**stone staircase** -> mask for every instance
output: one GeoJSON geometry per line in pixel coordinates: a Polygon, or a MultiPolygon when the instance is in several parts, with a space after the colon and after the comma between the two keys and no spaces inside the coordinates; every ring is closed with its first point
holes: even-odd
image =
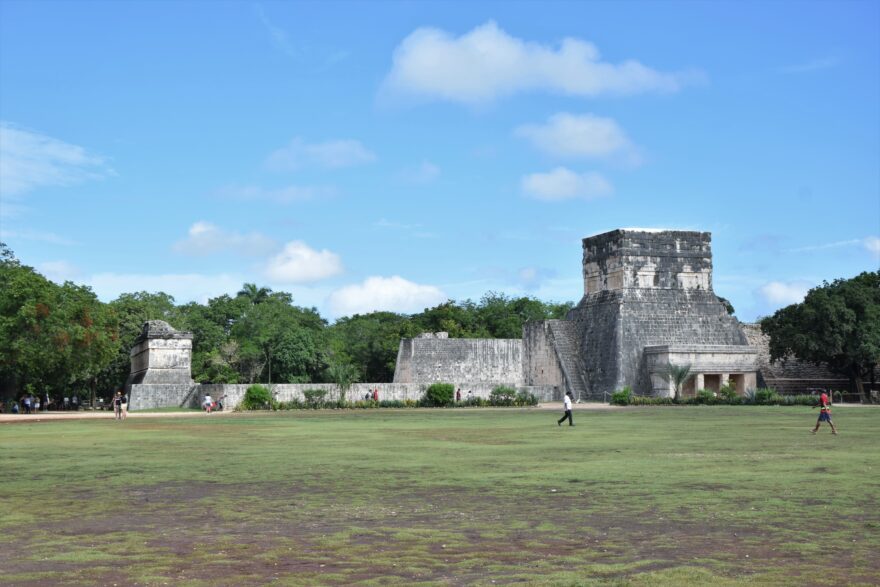
{"type": "Polygon", "coordinates": [[[575,400],[587,399],[589,394],[583,375],[584,369],[580,359],[581,355],[577,324],[573,321],[563,320],[550,320],[549,322],[552,343],[561,367],[565,382],[566,390],[571,392],[575,400]]]}

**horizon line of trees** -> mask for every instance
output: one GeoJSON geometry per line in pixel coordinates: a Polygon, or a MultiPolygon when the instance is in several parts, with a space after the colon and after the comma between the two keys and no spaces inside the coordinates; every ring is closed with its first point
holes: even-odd
{"type": "MultiPolygon", "coordinates": [[[[524,322],[563,318],[574,305],[488,292],[478,302],[450,300],[412,315],[383,311],[344,317],[331,324],[315,309],[296,306],[291,294],[246,282],[235,296],[221,295],[203,304],[192,302],[176,306],[173,296],[160,292],[125,293],[109,303],[101,302],[89,287],[67,282],[59,286],[19,261],[5,244],[0,243],[0,395],[80,393],[106,397],[123,385],[130,371],[130,351],[146,320],[162,319],[176,329],[193,332],[192,376],[197,382],[234,383],[391,382],[400,340],[426,332],[446,331],[452,338],[520,338],[524,322]]],[[[772,361],[791,357],[827,367],[831,371],[848,377],[863,401],[871,401],[862,384],[865,376],[873,377],[880,360],[880,270],[825,283],[810,290],[802,303],[788,306],[760,320],[761,330],[769,336],[772,361]]],[[[721,297],[731,315],[734,308],[721,297]]]]}
{"type": "Polygon", "coordinates": [[[296,306],[291,294],[246,282],[235,296],[221,295],[203,304],[193,302],[177,305],[173,297],[163,292],[124,293],[110,303],[101,302],[89,287],[66,282],[60,286],[19,261],[8,247],[0,242],[0,395],[19,397],[23,392],[56,397],[70,393],[106,397],[125,383],[130,369],[130,351],[146,320],[162,319],[176,329],[193,332],[192,377],[199,382],[226,383],[297,383],[358,381],[391,382],[400,340],[428,331],[445,331],[454,338],[519,338],[526,321],[562,318],[573,306],[572,302],[557,303],[489,291],[478,302],[449,300],[419,313],[408,314],[380,311],[343,317],[331,324],[314,308],[296,306]]]}

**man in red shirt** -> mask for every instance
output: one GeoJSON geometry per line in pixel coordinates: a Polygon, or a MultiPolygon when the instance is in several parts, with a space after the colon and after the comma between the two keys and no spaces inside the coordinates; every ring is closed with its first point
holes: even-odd
{"type": "Polygon", "coordinates": [[[836,429],[831,419],[831,403],[827,394],[828,393],[823,392],[820,397],[817,405],[812,407],[820,407],[820,413],[816,425],[811,431],[814,435],[817,432],[822,422],[826,420],[831,427],[832,434],[837,434],[836,429]]]}

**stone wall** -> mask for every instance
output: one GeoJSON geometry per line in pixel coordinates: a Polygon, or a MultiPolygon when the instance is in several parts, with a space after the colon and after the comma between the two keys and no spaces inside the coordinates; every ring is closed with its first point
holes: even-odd
{"type": "Polygon", "coordinates": [[[397,365],[395,370],[394,383],[424,383],[461,381],[510,385],[516,387],[523,384],[522,339],[452,339],[435,335],[400,340],[397,365]]]}
{"type": "Polygon", "coordinates": [[[528,385],[539,385],[562,386],[564,381],[558,356],[551,339],[550,326],[550,321],[527,322],[523,328],[523,358],[524,382],[528,385]]]}
{"type": "MultiPolygon", "coordinates": [[[[367,393],[372,394],[373,389],[378,389],[380,401],[391,400],[420,400],[429,384],[371,383],[359,383],[353,385],[346,394],[346,400],[353,401],[363,399],[367,393]]],[[[189,407],[198,407],[209,393],[214,401],[223,398],[224,409],[231,410],[240,403],[244,396],[249,384],[203,384],[196,387],[188,404],[189,407]]],[[[339,399],[338,387],[333,384],[267,384],[277,401],[305,400],[304,391],[310,389],[324,389],[328,391],[327,399],[339,399]]],[[[461,389],[462,399],[467,399],[469,390],[476,397],[487,399],[495,385],[490,383],[472,382],[452,382],[456,389],[461,389]]],[[[554,401],[554,395],[559,395],[555,386],[520,386],[517,390],[535,394],[541,402],[554,401]]]]}

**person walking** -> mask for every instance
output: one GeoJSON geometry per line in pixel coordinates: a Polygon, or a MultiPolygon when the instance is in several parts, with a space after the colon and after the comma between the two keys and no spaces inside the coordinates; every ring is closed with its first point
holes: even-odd
{"type": "Polygon", "coordinates": [[[822,422],[825,421],[830,425],[832,434],[836,435],[837,433],[836,429],[831,419],[831,402],[827,393],[823,392],[820,396],[818,403],[813,408],[820,407],[820,413],[815,426],[811,431],[812,434],[816,434],[822,422]]]}
{"type": "Polygon", "coordinates": [[[206,394],[203,400],[202,405],[203,408],[206,413],[209,414],[211,413],[213,406],[213,400],[210,394],[206,394]]]}
{"type": "Polygon", "coordinates": [[[378,387],[375,387],[373,391],[373,395],[372,397],[373,401],[378,403],[379,399],[379,394],[378,387]]]}
{"type": "Polygon", "coordinates": [[[121,390],[118,390],[112,400],[112,405],[114,410],[115,420],[123,420],[122,411],[122,402],[123,394],[121,390]]]}
{"type": "Polygon", "coordinates": [[[559,427],[567,418],[570,426],[574,426],[572,416],[572,395],[570,391],[567,391],[564,397],[564,414],[562,418],[557,421],[559,427]]]}

